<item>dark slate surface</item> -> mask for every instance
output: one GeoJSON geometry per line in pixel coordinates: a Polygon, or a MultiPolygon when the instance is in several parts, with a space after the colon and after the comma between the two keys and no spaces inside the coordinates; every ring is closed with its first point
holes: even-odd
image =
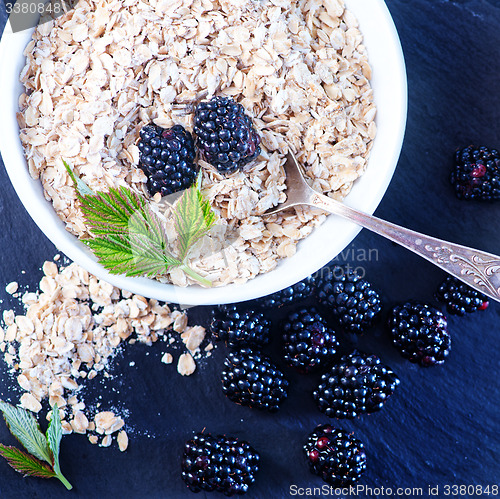
{"type": "MultiPolygon", "coordinates": [[[[277,415],[267,415],[234,405],[222,396],[218,379],[225,348],[218,347],[213,358],[204,361],[192,378],[182,378],[158,361],[165,350],[164,344],[153,347],[129,346],[113,361],[114,379],[103,382],[96,379],[85,388],[87,402],[129,411],[127,422],[131,440],[129,450],[122,455],[115,446],[105,449],[90,445],[84,436],[71,436],[63,438],[62,469],[74,485],[73,497],[89,498],[171,498],[194,497],[179,478],[179,456],[184,441],[195,431],[224,432],[248,439],[262,454],[262,469],[248,498],[290,498],[290,486],[321,487],[322,481],[309,474],[301,455],[301,446],[308,432],[328,419],[317,411],[309,395],[318,377],[303,377],[286,370],[291,382],[290,396],[277,415]]],[[[500,46],[500,2],[493,0],[387,0],[401,38],[407,65],[409,93],[408,124],[401,157],[393,181],[377,212],[378,216],[443,238],[500,253],[500,205],[458,202],[447,183],[454,148],[474,143],[500,147],[500,70],[498,66],[500,46]]],[[[499,458],[498,411],[500,384],[498,376],[498,342],[500,307],[495,303],[486,312],[463,319],[450,317],[454,349],[445,366],[423,370],[403,360],[391,346],[381,325],[359,340],[359,347],[377,354],[399,374],[402,384],[382,412],[351,422],[340,421],[337,426],[354,431],[366,444],[370,464],[361,484],[367,487],[404,488],[423,487],[423,497],[428,497],[428,487],[439,485],[442,497],[445,485],[485,485],[498,483],[499,458]]],[[[433,291],[443,276],[442,271],[384,240],[362,231],[350,248],[356,251],[345,259],[363,268],[383,296],[386,312],[391,304],[410,298],[432,300],[433,291]],[[357,251],[373,249],[371,261],[362,261],[357,251]]],[[[40,232],[17,199],[2,165],[0,172],[0,284],[14,280],[33,287],[41,277],[40,266],[57,251],[40,232]]],[[[57,498],[70,496],[58,482],[22,478],[0,461],[0,498],[57,498]]],[[[13,379],[6,374],[5,364],[0,360],[0,397],[14,401],[20,396],[13,379]]],[[[193,308],[190,321],[206,324],[209,308],[193,308]]],[[[2,423],[0,427],[0,442],[15,443],[2,423]]],[[[0,285],[0,296],[6,309],[12,301],[0,285]]],[[[376,497],[376,491],[360,491],[359,497],[376,497]]],[[[270,355],[278,357],[277,339],[270,355]]],[[[1,26],[5,21],[5,13],[0,13],[1,26]]],[[[275,323],[284,314],[275,313],[275,323]]],[[[350,339],[342,340],[347,349],[350,339]]]]}

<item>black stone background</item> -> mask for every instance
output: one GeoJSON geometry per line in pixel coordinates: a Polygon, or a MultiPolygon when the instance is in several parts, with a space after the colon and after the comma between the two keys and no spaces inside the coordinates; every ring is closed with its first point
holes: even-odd
{"type": "MultiPolygon", "coordinates": [[[[112,362],[113,379],[96,379],[84,386],[85,399],[90,407],[101,401],[103,409],[114,408],[128,412],[126,419],[131,442],[127,453],[119,453],[116,444],[109,448],[98,448],[79,435],[65,436],[62,443],[62,470],[75,487],[69,494],[57,480],[23,479],[0,460],[0,495],[2,499],[78,497],[87,498],[194,498],[179,477],[179,458],[184,442],[194,431],[223,432],[247,439],[262,453],[262,467],[248,498],[286,498],[291,484],[306,487],[320,487],[323,481],[310,474],[302,459],[301,445],[315,425],[329,420],[315,408],[310,394],[318,376],[305,377],[285,369],[291,383],[289,398],[275,416],[231,404],[221,393],[219,375],[226,348],[218,346],[213,357],[202,362],[193,377],[183,378],[159,361],[167,346],[163,343],[152,346],[128,345],[112,362]]],[[[394,178],[376,214],[381,217],[436,236],[493,252],[500,253],[500,205],[457,201],[447,181],[455,148],[473,143],[500,147],[500,0],[386,0],[402,40],[407,67],[409,102],[407,129],[402,152],[394,178]]],[[[357,341],[363,349],[377,354],[401,376],[400,387],[381,412],[350,422],[334,422],[341,428],[352,430],[367,444],[368,469],[360,483],[372,488],[422,487],[426,498],[428,485],[438,485],[444,498],[444,484],[485,485],[498,483],[499,458],[498,411],[500,385],[498,377],[498,351],[500,306],[495,303],[485,312],[465,318],[448,318],[453,341],[452,353],[444,366],[424,370],[403,360],[391,345],[382,324],[357,341]]],[[[57,251],[32,222],[16,196],[2,165],[0,172],[0,284],[16,280],[33,290],[41,275],[40,266],[57,251]]],[[[359,250],[378,249],[378,258],[370,262],[349,262],[365,267],[369,279],[382,294],[386,312],[393,303],[411,298],[432,301],[434,290],[444,274],[430,264],[383,239],[363,230],[350,247],[359,250]]],[[[0,397],[17,403],[20,392],[0,359],[0,397]]],[[[207,325],[208,306],[191,309],[189,322],[207,325]]],[[[0,422],[0,441],[10,445],[16,442],[0,422]]],[[[0,285],[3,310],[15,302],[0,285]]],[[[278,327],[270,354],[278,359],[278,327]]],[[[272,312],[276,325],[284,313],[272,312]]],[[[0,11],[0,23],[5,24],[5,14],[0,11]]],[[[374,497],[366,491],[358,497],[374,497]]]]}

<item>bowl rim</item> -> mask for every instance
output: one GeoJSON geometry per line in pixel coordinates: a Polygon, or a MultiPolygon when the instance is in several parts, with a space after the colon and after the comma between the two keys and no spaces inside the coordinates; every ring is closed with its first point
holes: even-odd
{"type": "MultiPolygon", "coordinates": [[[[280,261],[274,270],[259,275],[245,283],[208,288],[193,285],[181,287],[145,278],[111,274],[101,266],[88,248],[75,236],[66,231],[64,222],[59,219],[51,203],[44,198],[41,181],[31,179],[20,140],[16,114],[18,110],[18,98],[23,88],[18,78],[26,61],[21,57],[34,29],[13,33],[8,22],[0,42],[0,59],[3,63],[0,78],[0,96],[9,96],[3,99],[4,116],[0,123],[0,150],[10,180],[27,212],[42,231],[62,253],[95,276],[119,288],[150,298],[186,305],[211,305],[244,301],[267,295],[291,285],[316,272],[327,264],[349,245],[361,229],[351,222],[330,216],[308,236],[299,242],[296,255],[280,261]],[[332,232],[341,235],[330,244],[332,232]]],[[[346,7],[356,16],[367,47],[369,61],[373,72],[371,81],[377,112],[376,120],[377,130],[365,173],[358,179],[344,202],[348,205],[372,214],[380,202],[388,187],[397,164],[403,141],[407,114],[407,84],[404,58],[397,30],[384,0],[345,0],[346,7]],[[387,103],[386,107],[379,107],[380,102],[387,103]],[[378,42],[379,50],[373,50],[378,42]]]]}

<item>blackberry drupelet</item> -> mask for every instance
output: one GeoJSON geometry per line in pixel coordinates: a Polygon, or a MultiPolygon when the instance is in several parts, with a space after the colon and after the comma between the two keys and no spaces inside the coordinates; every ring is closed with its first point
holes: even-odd
{"type": "Polygon", "coordinates": [[[486,147],[476,147],[471,145],[456,152],[455,157],[455,165],[451,175],[451,182],[459,199],[470,200],[476,199],[490,201],[500,199],[500,152],[495,149],[490,149],[486,147]]]}
{"type": "Polygon", "coordinates": [[[224,369],[222,373],[222,381],[223,391],[230,400],[236,403],[253,408],[266,409],[272,412],[276,411],[287,396],[288,382],[281,371],[265,356],[259,352],[248,349],[242,349],[237,352],[231,352],[225,360],[224,369]]]}
{"type": "Polygon", "coordinates": [[[196,107],[194,123],[194,132],[197,138],[197,145],[204,160],[215,167],[220,173],[231,173],[241,168],[257,157],[260,153],[260,139],[249,116],[245,114],[243,106],[232,99],[227,97],[215,97],[208,101],[202,102],[196,107]]]}
{"type": "Polygon", "coordinates": [[[301,372],[306,373],[317,370],[332,361],[338,349],[338,342],[336,338],[335,332],[328,327],[325,321],[317,312],[314,308],[305,308],[289,315],[283,327],[284,353],[284,357],[288,365],[297,369],[301,372]]]}
{"type": "Polygon", "coordinates": [[[256,300],[256,303],[259,307],[268,309],[281,307],[285,305],[290,305],[306,299],[314,293],[315,286],[314,277],[310,276],[305,279],[285,289],[279,291],[272,294],[256,300]]]}
{"type": "Polygon", "coordinates": [[[342,357],[338,363],[328,372],[322,376],[320,384],[312,394],[320,411],[331,417],[352,419],[363,413],[372,413],[380,410],[387,400],[393,393],[399,383],[399,377],[388,367],[382,365],[379,358],[374,355],[368,355],[356,350],[352,353],[342,357]]]}
{"type": "Polygon", "coordinates": [[[147,177],[147,188],[151,196],[159,192],[163,196],[188,188],[194,183],[198,169],[194,162],[196,154],[193,139],[190,133],[180,125],[176,125],[169,129],[164,129],[152,123],[143,127],[140,132],[140,140],[138,144],[140,153],[139,158],[139,166],[147,177]]]}
{"type": "Polygon", "coordinates": [[[348,432],[334,428],[330,425],[319,425],[308,437],[307,443],[303,446],[311,472],[319,476],[334,487],[343,487],[353,485],[357,482],[366,469],[366,455],[363,443],[348,432]]]}
{"type": "Polygon", "coordinates": [[[228,496],[244,494],[255,480],[255,476],[259,467],[259,455],[246,441],[220,435],[216,437],[209,434],[198,433],[185,444],[181,467],[181,474],[182,478],[192,492],[207,491],[216,491],[221,492],[228,496]]]}
{"type": "Polygon", "coordinates": [[[399,350],[402,356],[413,362],[425,367],[443,363],[450,352],[451,346],[451,338],[447,330],[447,321],[443,313],[430,305],[417,302],[408,302],[394,307],[389,315],[388,323],[394,346],[399,350]]]}
{"type": "Polygon", "coordinates": [[[218,339],[225,342],[232,347],[246,345],[263,346],[269,343],[270,339],[270,333],[271,321],[265,317],[262,313],[250,310],[242,311],[235,305],[224,305],[212,311],[212,318],[210,328],[213,335],[218,339]]]}
{"type": "Polygon", "coordinates": [[[472,313],[478,310],[485,310],[489,304],[488,297],[470,287],[453,276],[448,276],[440,285],[436,294],[436,298],[441,302],[445,304],[448,312],[452,314],[462,316],[469,313],[472,313]]]}
{"type": "Polygon", "coordinates": [[[379,295],[372,287],[370,283],[350,269],[337,266],[323,273],[318,280],[317,288],[319,302],[337,316],[341,325],[346,332],[355,333],[361,333],[371,326],[378,317],[381,311],[381,301],[379,295]]]}

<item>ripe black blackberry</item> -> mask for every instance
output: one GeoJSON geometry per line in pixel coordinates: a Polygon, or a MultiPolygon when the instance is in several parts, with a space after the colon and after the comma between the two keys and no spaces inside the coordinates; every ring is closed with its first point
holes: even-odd
{"type": "Polygon", "coordinates": [[[311,472],[319,476],[334,487],[343,487],[355,484],[366,469],[366,455],[363,443],[348,432],[334,428],[330,425],[319,425],[308,437],[307,443],[303,446],[311,472]]]}
{"type": "Polygon", "coordinates": [[[316,370],[328,364],[334,357],[338,348],[338,342],[336,338],[335,332],[328,327],[325,321],[317,312],[314,308],[305,308],[289,315],[283,326],[284,357],[288,365],[297,369],[301,372],[306,373],[316,370]]]}
{"type": "Polygon", "coordinates": [[[346,332],[355,333],[361,333],[371,326],[378,317],[381,311],[381,301],[379,295],[372,287],[370,283],[362,278],[351,269],[335,266],[322,274],[318,281],[317,288],[319,302],[337,316],[341,325],[346,332]]]}
{"type": "Polygon", "coordinates": [[[399,377],[388,367],[382,365],[379,358],[374,355],[368,355],[356,350],[352,353],[342,357],[338,363],[328,372],[322,376],[320,384],[312,394],[320,411],[331,417],[352,419],[363,413],[372,413],[380,410],[386,401],[393,393],[399,383],[399,377]]]}
{"type": "Polygon", "coordinates": [[[447,321],[443,313],[430,305],[417,302],[408,302],[394,307],[389,315],[388,323],[394,346],[399,350],[402,356],[413,362],[425,367],[443,363],[450,352],[451,346],[451,338],[447,330],[447,321]]]}
{"type": "Polygon", "coordinates": [[[485,310],[489,305],[488,297],[470,287],[458,279],[452,276],[448,276],[440,285],[437,291],[436,298],[441,302],[445,304],[448,312],[452,314],[462,316],[468,313],[472,313],[478,310],[485,310]]]}
{"type": "Polygon", "coordinates": [[[140,132],[139,151],[139,166],[147,177],[147,189],[152,196],[159,192],[163,196],[188,188],[195,182],[198,169],[193,162],[196,155],[193,136],[180,125],[176,125],[169,129],[164,129],[152,123],[143,127],[140,132]]]}
{"type": "Polygon", "coordinates": [[[260,153],[260,139],[249,116],[245,114],[243,106],[232,99],[227,97],[215,97],[208,101],[202,102],[196,107],[194,123],[194,132],[197,138],[197,145],[204,160],[215,167],[219,171],[223,173],[231,173],[242,167],[257,157],[260,153]]]}
{"type": "Polygon", "coordinates": [[[266,409],[272,412],[276,411],[287,396],[288,382],[281,371],[264,355],[259,352],[248,349],[243,349],[239,351],[230,353],[225,361],[222,377],[222,383],[223,391],[230,400],[236,403],[253,408],[266,409]]]}
{"type": "Polygon", "coordinates": [[[459,199],[471,200],[476,199],[490,201],[500,199],[500,152],[495,149],[490,149],[486,147],[476,147],[471,145],[456,152],[455,157],[455,165],[451,175],[451,182],[455,189],[456,194],[459,199]]]}
{"type": "Polygon", "coordinates": [[[310,276],[305,279],[285,289],[279,291],[272,294],[256,300],[257,306],[267,309],[280,307],[293,304],[303,300],[307,298],[313,294],[315,287],[315,283],[313,278],[310,276]]]}
{"type": "Polygon", "coordinates": [[[262,313],[249,310],[239,310],[238,306],[234,305],[224,305],[212,311],[212,318],[210,328],[213,335],[218,339],[225,342],[232,347],[246,345],[263,346],[269,343],[270,339],[270,333],[271,321],[265,317],[262,313]]]}
{"type": "Polygon", "coordinates": [[[181,467],[181,474],[182,478],[192,492],[207,491],[217,491],[229,496],[246,493],[249,487],[255,480],[255,476],[259,467],[259,455],[246,441],[221,435],[215,436],[208,434],[198,433],[185,444],[181,467]]]}

